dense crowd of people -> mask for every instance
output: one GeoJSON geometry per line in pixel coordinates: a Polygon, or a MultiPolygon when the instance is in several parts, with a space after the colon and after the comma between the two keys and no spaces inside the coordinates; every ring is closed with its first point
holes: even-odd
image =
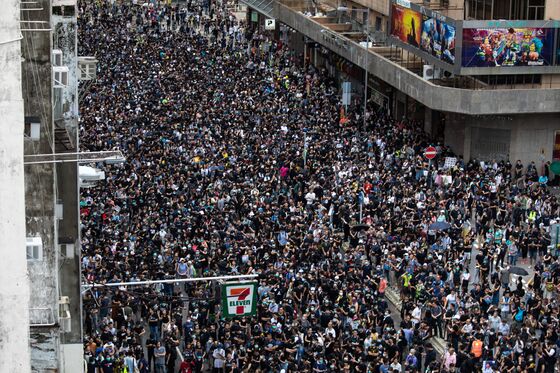
{"type": "Polygon", "coordinates": [[[88,372],[304,372],[555,372],[558,353],[558,300],[560,265],[549,229],[559,215],[559,204],[534,164],[463,161],[441,145],[430,170],[422,152],[431,140],[414,121],[394,119],[372,103],[363,129],[360,106],[342,112],[339,91],[325,71],[303,63],[285,44],[273,40],[226,12],[224,4],[189,2],[183,6],[141,6],[80,2],[79,33],[80,55],[95,55],[99,61],[97,81],[91,86],[81,108],[81,149],[91,151],[121,149],[127,158],[124,164],[105,165],[106,180],[98,186],[81,190],[83,281],[99,284],[243,274],[259,274],[257,315],[253,317],[223,319],[214,282],[93,287],[84,293],[84,354],[88,372]],[[393,290],[403,303],[397,313],[385,296],[393,290]],[[443,337],[449,348],[438,354],[433,343],[443,337]]]}

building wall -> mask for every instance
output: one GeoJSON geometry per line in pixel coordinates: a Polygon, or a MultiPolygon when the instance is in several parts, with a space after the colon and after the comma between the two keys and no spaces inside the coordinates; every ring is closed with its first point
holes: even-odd
{"type": "Polygon", "coordinates": [[[324,26],[313,20],[279,3],[275,3],[273,16],[279,21],[284,23],[360,67],[364,67],[367,59],[369,72],[410,97],[432,109],[445,112],[452,112],[468,114],[474,113],[481,115],[504,114],[524,112],[533,113],[560,113],[560,89],[511,89],[481,90],[463,89],[439,86],[406,69],[374,52],[370,51],[366,59],[366,50],[353,41],[341,38],[324,31],[324,26]]]}
{"type": "Polygon", "coordinates": [[[554,144],[555,132],[560,130],[560,114],[538,114],[532,115],[528,114],[493,116],[469,116],[457,114],[448,114],[445,131],[445,143],[449,146],[458,154],[463,156],[467,160],[476,157],[478,142],[483,141],[489,146],[494,147],[500,154],[500,149],[504,149],[503,144],[507,142],[507,153],[510,161],[521,160],[525,166],[533,160],[540,172],[540,167],[543,163],[552,159],[554,144]]]}
{"type": "Polygon", "coordinates": [[[63,54],[63,64],[69,68],[68,81],[68,87],[60,90],[60,102],[55,101],[55,120],[60,120],[59,126],[67,129],[73,138],[70,140],[75,140],[77,135],[78,111],[78,80],[77,37],[77,18],[74,16],[68,16],[52,15],[53,35],[53,48],[61,50],[63,54]]]}
{"type": "Polygon", "coordinates": [[[456,20],[460,20],[464,19],[464,12],[465,0],[448,0],[448,5],[444,7],[441,6],[440,0],[431,0],[429,4],[424,0],[412,0],[410,1],[419,5],[426,6],[433,10],[437,11],[442,14],[456,20]]]}
{"type": "Polygon", "coordinates": [[[25,218],[23,148],[24,124],[24,113],[22,93],[21,66],[20,0],[4,0],[0,13],[0,71],[2,75],[0,87],[0,117],[2,121],[0,128],[0,217],[0,251],[2,259],[0,263],[0,372],[30,372],[29,333],[29,286],[25,248],[25,218]]]}
{"type": "MultiPolygon", "coordinates": [[[[39,261],[28,261],[31,287],[30,306],[32,324],[53,324],[38,328],[31,326],[31,334],[36,337],[30,339],[32,371],[55,371],[59,368],[58,359],[59,350],[58,325],[58,268],[57,231],[54,206],[56,202],[55,187],[56,179],[55,166],[51,164],[27,165],[25,169],[26,236],[41,236],[43,244],[43,259],[39,261]]],[[[25,32],[22,49],[24,61],[22,65],[25,115],[39,117],[41,121],[40,141],[25,140],[25,154],[42,154],[54,152],[54,137],[51,52],[52,44],[50,31],[25,32]]],[[[50,25],[51,9],[50,0],[38,0],[34,7],[44,10],[21,13],[29,20],[48,22],[44,25],[50,25]]]]}
{"type": "MultiPolygon", "coordinates": [[[[62,352],[65,356],[61,358],[61,364],[68,369],[64,371],[81,372],[75,369],[67,370],[72,366],[82,362],[81,354],[72,353],[72,345],[82,343],[81,293],[79,219],[78,165],[74,163],[57,164],[57,184],[58,200],[63,206],[63,217],[58,223],[58,229],[59,243],[68,248],[61,257],[59,276],[60,280],[60,296],[69,296],[71,321],[70,330],[65,332],[61,339],[62,352]]],[[[52,18],[54,47],[61,50],[63,55],[63,64],[69,68],[68,86],[59,92],[60,101],[57,105],[61,110],[61,120],[55,124],[67,131],[70,141],[74,146],[73,152],[78,148],[78,104],[79,100],[78,89],[77,22],[76,13],[67,12],[67,6],[65,15],[53,15],[52,18]]]]}
{"type": "Polygon", "coordinates": [[[557,20],[560,19],[560,2],[557,0],[546,0],[545,7],[545,19],[553,19],[557,20]]]}
{"type": "MultiPolygon", "coordinates": [[[[370,17],[369,21],[370,25],[370,30],[375,30],[376,24],[376,19],[378,16],[381,20],[381,31],[388,32],[389,11],[390,7],[390,0],[364,0],[342,1],[338,0],[339,3],[343,3],[349,8],[348,12],[350,15],[352,7],[361,8],[370,8],[370,17]]],[[[357,15],[357,19],[361,20],[363,15],[360,11],[357,15]]]]}
{"type": "Polygon", "coordinates": [[[59,344],[59,334],[57,330],[51,327],[39,327],[37,328],[32,328],[30,336],[30,345],[32,346],[31,361],[32,368],[31,373],[55,373],[60,372],[65,373],[71,371],[59,370],[59,352],[58,348],[59,344]]]}

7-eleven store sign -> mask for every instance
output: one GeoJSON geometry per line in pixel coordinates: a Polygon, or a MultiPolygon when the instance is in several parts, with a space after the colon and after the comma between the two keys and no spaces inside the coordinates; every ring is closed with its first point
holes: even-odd
{"type": "Polygon", "coordinates": [[[226,283],[222,284],[222,301],[223,317],[230,318],[237,316],[250,316],[255,315],[256,311],[257,295],[257,282],[245,282],[243,283],[226,283]]]}

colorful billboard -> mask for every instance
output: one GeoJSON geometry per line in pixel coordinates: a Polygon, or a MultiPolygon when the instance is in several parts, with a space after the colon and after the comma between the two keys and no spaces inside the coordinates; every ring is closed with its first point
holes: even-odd
{"type": "Polygon", "coordinates": [[[418,12],[411,9],[405,8],[393,3],[392,5],[391,28],[391,35],[410,45],[418,48],[420,47],[421,35],[422,15],[418,12]]]}
{"type": "Polygon", "coordinates": [[[497,67],[520,66],[549,66],[553,64],[554,29],[548,28],[541,28],[528,27],[524,28],[473,28],[463,29],[462,54],[462,67],[497,67]]]}
{"type": "Polygon", "coordinates": [[[456,30],[454,26],[449,24],[438,19],[432,18],[427,16],[423,16],[420,48],[438,59],[454,65],[455,59],[456,30]]]}

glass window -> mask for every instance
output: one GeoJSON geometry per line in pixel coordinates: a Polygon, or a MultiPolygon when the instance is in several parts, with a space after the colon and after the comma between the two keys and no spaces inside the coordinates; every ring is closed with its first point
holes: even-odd
{"type": "Polygon", "coordinates": [[[510,11],[511,1],[509,0],[504,0],[500,1],[494,1],[493,19],[510,19],[510,11]]]}

